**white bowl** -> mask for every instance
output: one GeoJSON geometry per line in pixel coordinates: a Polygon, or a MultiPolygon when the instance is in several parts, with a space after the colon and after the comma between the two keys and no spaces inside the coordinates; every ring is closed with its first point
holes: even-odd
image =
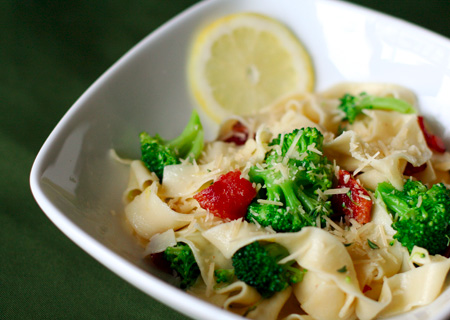
{"type": "MultiPolygon", "coordinates": [[[[123,210],[121,198],[128,176],[128,168],[109,159],[109,151],[112,147],[122,155],[139,158],[138,132],[144,130],[170,138],[178,128],[184,126],[194,105],[187,88],[186,77],[186,59],[191,38],[196,29],[219,17],[233,12],[250,11],[266,14],[280,20],[290,27],[304,43],[314,58],[317,77],[317,91],[342,81],[376,81],[396,83],[410,88],[417,93],[423,114],[434,124],[436,132],[449,141],[450,135],[450,41],[431,32],[397,19],[339,1],[319,0],[221,0],[201,2],[176,17],[140,42],[95,82],[70,109],[53,131],[41,149],[32,168],[30,180],[32,192],[41,208],[59,229],[83,249],[111,270],[146,293],[177,310],[196,319],[237,319],[241,318],[189,295],[171,285],[168,277],[155,270],[150,270],[142,262],[142,249],[123,227],[121,217],[123,210]]],[[[418,318],[439,319],[450,315],[450,287],[431,305],[394,319],[418,318]]],[[[214,124],[203,118],[208,138],[212,138],[216,129],[214,124]]]]}

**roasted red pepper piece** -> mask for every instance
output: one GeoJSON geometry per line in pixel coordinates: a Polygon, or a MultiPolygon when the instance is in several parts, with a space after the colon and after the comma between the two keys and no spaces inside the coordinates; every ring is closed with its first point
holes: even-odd
{"type": "Polygon", "coordinates": [[[426,141],[429,148],[439,153],[444,153],[446,150],[445,144],[441,138],[431,133],[426,129],[423,116],[418,116],[418,122],[421,129],[424,135],[426,141]]]}
{"type": "Polygon", "coordinates": [[[222,175],[219,179],[210,186],[193,196],[199,203],[202,208],[207,210],[211,213],[223,219],[235,220],[245,216],[247,211],[248,206],[256,195],[256,191],[250,181],[241,177],[241,173],[239,170],[235,170],[222,175]]]}
{"type": "Polygon", "coordinates": [[[233,125],[231,135],[224,140],[226,142],[231,142],[236,144],[237,145],[241,145],[245,144],[248,138],[249,132],[248,128],[243,124],[239,121],[233,125]]]}
{"type": "Polygon", "coordinates": [[[331,199],[334,212],[339,215],[345,215],[350,218],[354,218],[358,223],[364,224],[370,221],[371,217],[372,201],[368,193],[356,180],[348,171],[343,170],[339,170],[339,175],[337,188],[349,188],[349,192],[345,194],[334,194],[331,199]]]}

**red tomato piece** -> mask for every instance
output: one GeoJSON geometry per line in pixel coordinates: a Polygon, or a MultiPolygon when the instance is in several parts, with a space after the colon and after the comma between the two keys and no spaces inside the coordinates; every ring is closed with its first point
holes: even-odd
{"type": "Polygon", "coordinates": [[[446,150],[445,144],[441,138],[429,132],[425,126],[424,120],[423,116],[418,116],[418,122],[421,129],[424,135],[426,141],[429,148],[439,153],[444,153],[446,150]]]}
{"type": "Polygon", "coordinates": [[[241,173],[238,169],[227,173],[219,177],[219,179],[207,188],[194,195],[194,197],[199,203],[202,208],[207,210],[211,213],[223,219],[235,220],[245,216],[247,211],[248,206],[256,195],[256,191],[250,181],[241,177],[241,173]]]}
{"type": "Polygon", "coordinates": [[[243,145],[247,141],[249,134],[248,129],[245,125],[238,121],[233,125],[232,130],[229,137],[224,140],[226,142],[231,142],[236,144],[237,145],[243,145]]]}
{"type": "Polygon", "coordinates": [[[356,180],[348,171],[343,170],[339,170],[339,176],[337,188],[349,188],[349,192],[345,194],[334,194],[331,199],[333,210],[336,214],[345,215],[350,218],[354,218],[358,223],[364,224],[370,221],[371,217],[372,201],[368,193],[356,180]]]}

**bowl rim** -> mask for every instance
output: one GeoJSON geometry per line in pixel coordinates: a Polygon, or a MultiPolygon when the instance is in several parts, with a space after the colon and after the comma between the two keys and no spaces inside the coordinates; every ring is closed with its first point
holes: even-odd
{"type": "Polygon", "coordinates": [[[74,223],[60,210],[48,198],[42,188],[41,177],[51,158],[54,145],[60,133],[72,119],[72,117],[109,77],[114,74],[121,68],[150,41],[165,34],[171,28],[200,7],[206,6],[210,1],[201,1],[191,6],[170,19],[147,35],[123,55],[91,84],[73,104],[61,118],[42,145],[32,165],[29,178],[31,192],[38,205],[44,213],[55,226],[73,242],[92,257],[120,277],[154,299],[163,303],[167,306],[188,316],[206,320],[205,315],[213,312],[225,319],[242,319],[242,318],[187,293],[167,283],[156,276],[146,272],[96,240],[80,227],[74,223]],[[192,305],[199,306],[193,309],[192,305]]]}

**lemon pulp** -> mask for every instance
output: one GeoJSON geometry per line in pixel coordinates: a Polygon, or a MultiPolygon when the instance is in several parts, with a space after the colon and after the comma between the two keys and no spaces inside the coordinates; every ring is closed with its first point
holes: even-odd
{"type": "Polygon", "coordinates": [[[204,28],[199,32],[194,40],[189,58],[188,79],[193,95],[202,109],[212,118],[217,121],[221,121],[226,117],[233,114],[240,115],[252,114],[274,103],[287,95],[312,91],[314,86],[314,74],[311,59],[304,47],[291,31],[278,21],[262,15],[253,13],[239,13],[220,18],[204,28]]]}

